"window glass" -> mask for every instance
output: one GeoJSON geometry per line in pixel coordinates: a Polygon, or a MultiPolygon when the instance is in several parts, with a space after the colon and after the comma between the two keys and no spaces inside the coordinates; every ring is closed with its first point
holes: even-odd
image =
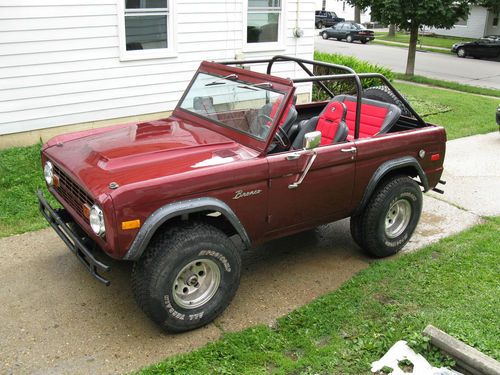
{"type": "Polygon", "coordinates": [[[247,43],[277,42],[279,35],[279,29],[281,10],[281,0],[249,0],[248,4],[247,27],[247,43]]]}
{"type": "Polygon", "coordinates": [[[168,48],[168,25],[169,19],[168,0],[126,0],[125,17],[125,26],[126,50],[134,50],[157,49],[168,48]]]}
{"type": "Polygon", "coordinates": [[[126,0],[126,9],[148,8],[168,8],[167,0],[126,0]]]}
{"type": "Polygon", "coordinates": [[[266,138],[270,130],[275,116],[284,97],[283,93],[273,91],[269,83],[253,84],[239,81],[236,75],[221,77],[205,73],[199,73],[185,95],[180,106],[183,109],[201,116],[218,125],[248,134],[262,140],[266,138]]]}
{"type": "Polygon", "coordinates": [[[160,48],[168,48],[167,37],[167,15],[137,15],[135,16],[125,17],[126,43],[126,50],[132,50],[153,49],[160,48]]]}

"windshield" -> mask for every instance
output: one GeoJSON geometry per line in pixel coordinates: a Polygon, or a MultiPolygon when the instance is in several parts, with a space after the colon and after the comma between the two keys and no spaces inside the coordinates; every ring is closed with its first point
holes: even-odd
{"type": "Polygon", "coordinates": [[[272,84],[268,82],[255,83],[241,82],[235,73],[224,77],[203,73],[198,73],[193,83],[179,106],[183,109],[203,117],[221,126],[227,127],[247,134],[255,138],[262,140],[266,139],[284,96],[281,92],[273,91],[272,84]]]}

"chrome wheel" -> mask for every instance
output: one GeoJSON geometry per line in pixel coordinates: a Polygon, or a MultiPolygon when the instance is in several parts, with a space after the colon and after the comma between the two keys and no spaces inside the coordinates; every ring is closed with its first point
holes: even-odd
{"type": "Polygon", "coordinates": [[[457,55],[460,57],[465,57],[466,53],[465,55],[465,50],[463,48],[459,48],[457,51],[457,55]]]}
{"type": "Polygon", "coordinates": [[[189,263],[180,271],[175,279],[172,292],[173,298],[176,304],[185,309],[194,309],[204,305],[213,297],[219,288],[221,277],[220,269],[214,261],[207,259],[199,259],[189,263]]]}
{"type": "Polygon", "coordinates": [[[411,203],[404,199],[400,199],[391,205],[386,215],[385,222],[385,232],[388,238],[395,238],[402,234],[407,227],[411,219],[412,209],[410,204],[411,203]]]}

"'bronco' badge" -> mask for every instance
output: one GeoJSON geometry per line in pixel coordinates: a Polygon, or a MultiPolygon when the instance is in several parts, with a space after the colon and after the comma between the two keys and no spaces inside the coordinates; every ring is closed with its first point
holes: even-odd
{"type": "Polygon", "coordinates": [[[259,189],[259,190],[248,191],[246,192],[242,190],[239,190],[235,192],[235,196],[231,199],[238,199],[251,196],[260,194],[263,191],[259,189]]]}

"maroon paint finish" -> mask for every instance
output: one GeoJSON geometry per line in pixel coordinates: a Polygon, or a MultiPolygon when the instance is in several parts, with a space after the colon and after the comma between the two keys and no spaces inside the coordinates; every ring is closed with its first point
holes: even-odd
{"type": "Polygon", "coordinates": [[[317,148],[317,158],[302,185],[296,189],[289,189],[288,185],[297,181],[311,155],[311,151],[291,151],[268,155],[265,152],[288,104],[293,99],[294,87],[290,80],[203,61],[199,70],[224,76],[234,73],[250,83],[272,82],[274,88],[286,94],[267,140],[263,141],[213,123],[208,120],[177,107],[170,118],[150,122],[132,123],[58,136],[47,142],[42,151],[42,161],[51,160],[98,203],[103,210],[106,227],[106,238],[100,238],[93,233],[88,222],[77,214],[54,189],[50,190],[81,226],[110,256],[119,259],[125,255],[139,230],[121,230],[121,222],[140,219],[141,224],[157,209],[169,203],[200,197],[214,197],[229,205],[241,222],[253,243],[258,243],[350,216],[359,204],[370,180],[376,170],[383,162],[405,156],[414,156],[419,162],[427,175],[431,189],[437,184],[442,172],[446,141],[444,129],[435,126],[386,134],[317,148]],[[236,199],[236,192],[260,191],[258,194],[236,199]],[[422,161],[418,157],[419,149],[425,149],[426,156],[422,161]],[[440,161],[431,161],[431,154],[441,154],[440,161]],[[301,156],[291,161],[286,157],[296,152],[301,156]],[[119,185],[118,189],[109,189],[111,181],[119,185]],[[357,148],[355,153],[343,152],[353,147],[357,148]]]}

